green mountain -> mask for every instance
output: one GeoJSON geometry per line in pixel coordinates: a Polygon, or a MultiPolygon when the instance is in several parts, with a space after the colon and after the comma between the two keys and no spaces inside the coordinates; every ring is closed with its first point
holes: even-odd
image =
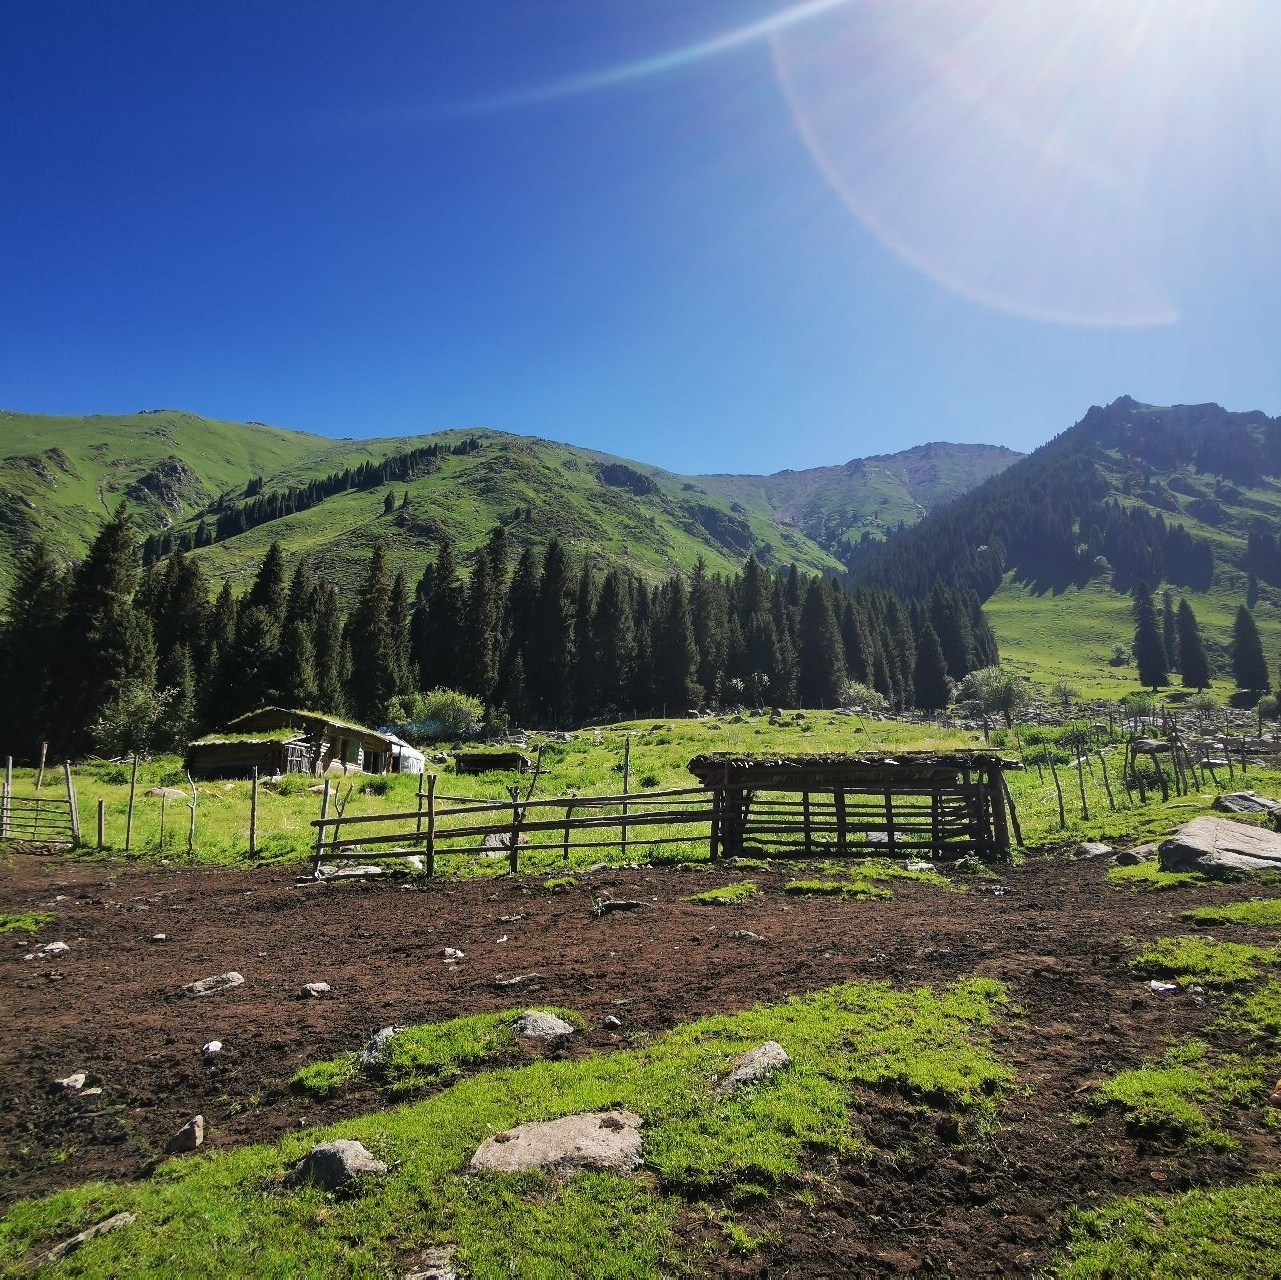
{"type": "Polygon", "coordinates": [[[1078,423],[1020,461],[885,543],[857,549],[854,576],[915,595],[939,577],[973,587],[985,602],[1004,657],[1045,679],[1065,676],[1096,692],[1118,692],[1136,685],[1134,668],[1109,665],[1114,644],[1129,646],[1133,633],[1130,592],[1141,580],[1190,602],[1221,671],[1227,671],[1231,621],[1239,604],[1254,598],[1253,611],[1274,670],[1281,634],[1281,420],[1258,412],[1233,413],[1215,404],[1160,407],[1122,397],[1108,406],[1092,408],[1078,423]]]}
{"type": "Polygon", "coordinates": [[[1021,455],[989,446],[935,444],[835,467],[766,476],[688,477],[589,450],[485,429],[445,431],[428,436],[341,441],[253,424],[220,423],[175,410],[66,419],[0,412],[0,575],[6,579],[16,551],[39,537],[68,556],[81,555],[108,512],[124,499],[154,546],[190,542],[212,575],[243,582],[275,539],[290,553],[307,553],[319,571],[340,584],[352,582],[377,539],[385,540],[393,563],[416,575],[444,535],[454,539],[464,557],[501,521],[517,547],[558,536],[573,556],[624,564],[650,577],[692,567],[701,555],[714,570],[734,570],[752,552],[765,563],[836,573],[858,539],[906,524],[1014,461],[1021,455]]]}

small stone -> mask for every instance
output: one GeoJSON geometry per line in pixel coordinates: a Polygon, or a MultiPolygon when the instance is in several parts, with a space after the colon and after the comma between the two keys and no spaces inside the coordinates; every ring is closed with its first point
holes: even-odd
{"type": "Polygon", "coordinates": [[[445,963],[456,963],[465,959],[465,953],[459,949],[448,947],[443,948],[443,956],[445,963]]]}
{"type": "Polygon", "coordinates": [[[55,941],[46,944],[38,949],[38,954],[45,957],[50,957],[69,953],[71,949],[69,945],[62,941],[55,941]]]}
{"type": "Polygon", "coordinates": [[[607,1029],[615,1030],[622,1027],[622,1023],[620,1019],[613,1015],[608,1015],[603,1019],[603,1024],[607,1029]]]}
{"type": "Polygon", "coordinates": [[[84,1244],[96,1238],[131,1225],[138,1218],[135,1213],[121,1212],[85,1230],[54,1247],[47,1255],[47,1261],[58,1262],[76,1251],[84,1244]]]}
{"type": "Polygon", "coordinates": [[[745,1085],[757,1082],[790,1063],[791,1059],[781,1045],[774,1041],[768,1041],[738,1058],[725,1078],[718,1087],[718,1091],[724,1093],[731,1092],[745,1085]]]}
{"type": "Polygon", "coordinates": [[[634,910],[644,907],[646,904],[638,900],[616,899],[605,899],[597,902],[594,909],[597,916],[602,916],[613,912],[634,910]]]}
{"type": "Polygon", "coordinates": [[[152,935],[150,942],[157,944],[162,944],[168,941],[167,935],[163,932],[152,935]]]}
{"type": "Polygon", "coordinates": [[[737,940],[748,941],[764,941],[764,938],[759,934],[751,930],[743,929],[732,931],[730,937],[737,940]]]}
{"type": "Polygon", "coordinates": [[[454,1266],[454,1250],[452,1246],[442,1246],[425,1249],[411,1265],[410,1269],[405,1273],[404,1280],[458,1280],[458,1274],[454,1266]]]}
{"type": "Polygon", "coordinates": [[[223,1048],[223,1043],[219,1040],[214,1039],[202,1046],[202,1054],[207,1057],[214,1057],[221,1053],[223,1048]]]}
{"type": "Polygon", "coordinates": [[[934,863],[926,861],[913,861],[909,860],[906,864],[906,870],[910,872],[921,873],[935,872],[936,868],[934,863]]]}
{"type": "Polygon", "coordinates": [[[1102,842],[1088,841],[1075,845],[1074,856],[1079,859],[1085,859],[1110,855],[1114,852],[1112,847],[1102,842]]]}
{"type": "Polygon", "coordinates": [[[192,1152],[204,1144],[204,1120],[202,1115],[195,1115],[170,1140],[166,1146],[166,1152],[171,1155],[192,1152]]]}
{"type": "Polygon", "coordinates": [[[337,1140],[316,1146],[296,1166],[288,1180],[291,1185],[312,1183],[326,1190],[336,1190],[343,1187],[355,1177],[385,1175],[389,1170],[388,1165],[374,1157],[361,1142],[353,1140],[337,1140]]]}
{"type": "Polygon", "coordinates": [[[493,986],[500,988],[510,988],[526,984],[543,978],[540,973],[529,973],[507,977],[496,976],[493,980],[493,986]]]}
{"type": "Polygon", "coordinates": [[[378,1030],[358,1053],[357,1057],[358,1063],[362,1068],[368,1068],[380,1066],[385,1059],[387,1046],[391,1039],[404,1028],[388,1026],[378,1030]]]}
{"type": "Polygon", "coordinates": [[[65,1093],[78,1093],[84,1088],[88,1075],[84,1072],[76,1072],[64,1078],[54,1081],[54,1087],[59,1091],[65,1093]]]}
{"type": "Polygon", "coordinates": [[[516,1034],[523,1037],[550,1039],[554,1039],[570,1035],[574,1030],[573,1025],[553,1014],[536,1010],[528,1010],[518,1020],[515,1025],[516,1034]]]}
{"type": "Polygon", "coordinates": [[[1277,1082],[1273,1092],[1269,1096],[1268,1101],[1271,1106],[1277,1107],[1281,1107],[1281,1078],[1277,1082]]]}
{"type": "Polygon", "coordinates": [[[301,995],[306,998],[321,998],[327,996],[331,993],[331,989],[330,984],[323,982],[310,982],[302,985],[301,990],[301,995]]]}
{"type": "Polygon", "coordinates": [[[1151,991],[1155,994],[1165,996],[1177,994],[1179,988],[1177,983],[1157,979],[1153,979],[1148,984],[1151,991]]]}
{"type": "Polygon", "coordinates": [[[242,975],[234,971],[229,972],[198,980],[184,986],[182,990],[189,995],[202,996],[229,990],[244,984],[245,980],[242,975]]]}

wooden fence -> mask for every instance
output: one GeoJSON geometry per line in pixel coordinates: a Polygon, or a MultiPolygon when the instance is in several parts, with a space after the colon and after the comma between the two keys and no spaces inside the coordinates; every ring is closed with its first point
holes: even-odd
{"type": "MultiPolygon", "coordinates": [[[[15,795],[13,789],[12,758],[7,758],[5,766],[3,790],[0,794],[0,840],[52,845],[77,845],[80,841],[80,827],[74,785],[69,764],[62,765],[66,790],[63,796],[41,795],[38,787],[36,796],[15,795]]],[[[40,775],[43,782],[43,761],[40,775]]]]}

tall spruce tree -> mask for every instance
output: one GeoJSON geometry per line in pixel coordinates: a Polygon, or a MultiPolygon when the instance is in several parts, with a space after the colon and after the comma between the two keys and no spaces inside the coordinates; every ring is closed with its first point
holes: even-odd
{"type": "Polygon", "coordinates": [[[1136,589],[1133,608],[1135,628],[1133,648],[1140,684],[1155,689],[1168,684],[1168,668],[1165,649],[1157,614],[1150,590],[1146,583],[1141,582],[1136,589]]]}
{"type": "Polygon", "coordinates": [[[20,555],[0,627],[0,740],[17,758],[26,759],[37,755],[39,742],[50,739],[51,656],[57,652],[67,603],[68,581],[65,571],[43,543],[37,543],[20,555]]]}
{"type": "Polygon", "coordinates": [[[636,650],[636,640],[632,614],[630,593],[617,569],[612,569],[605,577],[597,600],[591,631],[591,663],[595,684],[595,695],[599,710],[616,718],[632,705],[636,650]]]}
{"type": "Polygon", "coordinates": [[[573,660],[572,596],[567,562],[560,541],[553,537],[545,551],[526,664],[529,686],[540,720],[547,724],[560,724],[571,710],[571,675],[573,660]]]}
{"type": "Polygon", "coordinates": [[[432,575],[431,595],[426,605],[422,624],[417,630],[421,648],[415,656],[424,688],[438,687],[460,689],[464,681],[464,659],[463,594],[457,579],[457,571],[452,544],[447,540],[440,543],[432,575]]]}
{"type": "Polygon", "coordinates": [[[839,704],[847,676],[844,651],[840,631],[833,612],[829,590],[822,578],[812,578],[805,591],[800,622],[799,687],[801,706],[831,709],[839,704]]]}
{"type": "Polygon", "coordinates": [[[1169,673],[1179,671],[1179,653],[1176,615],[1170,590],[1166,588],[1163,592],[1162,611],[1162,638],[1169,673]]]}
{"type": "Polygon", "coordinates": [[[1181,680],[1182,687],[1203,690],[1210,684],[1209,665],[1196,618],[1186,599],[1181,597],[1176,614],[1176,624],[1180,662],[1181,680]]]}
{"type": "Polygon", "coordinates": [[[945,658],[940,641],[931,624],[925,621],[918,639],[914,672],[914,694],[915,704],[920,710],[931,711],[941,710],[947,707],[950,697],[945,658]]]}
{"type": "Polygon", "coordinates": [[[1270,689],[1270,679],[1257,626],[1248,608],[1243,604],[1238,607],[1233,627],[1231,654],[1234,679],[1237,688],[1251,691],[1270,689]]]}
{"type": "Polygon", "coordinates": [[[655,613],[652,648],[654,701],[663,714],[683,714],[687,708],[698,705],[702,692],[696,680],[698,654],[691,625],[685,586],[682,577],[674,576],[662,584],[655,613]]]}
{"type": "Polygon", "coordinates": [[[397,692],[395,681],[396,648],[392,634],[391,616],[393,583],[382,540],[376,542],[371,559],[348,621],[348,634],[353,666],[348,681],[348,694],[352,710],[357,719],[369,724],[380,724],[385,716],[388,702],[397,692]]]}

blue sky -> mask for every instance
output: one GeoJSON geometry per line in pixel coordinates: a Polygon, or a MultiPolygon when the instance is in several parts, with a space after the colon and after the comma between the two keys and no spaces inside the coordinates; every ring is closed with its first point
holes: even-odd
{"type": "Polygon", "coordinates": [[[478,424],[596,447],[684,471],[761,471],[830,463],[937,438],[1031,448],[1115,395],[1281,412],[1281,111],[1273,87],[1281,20],[1264,0],[1083,0],[1071,7],[1044,0],[809,0],[476,0],[442,3],[41,4],[7,4],[0,41],[0,406],[50,413],[118,412],[163,406],[338,435],[399,434],[478,424]]]}

